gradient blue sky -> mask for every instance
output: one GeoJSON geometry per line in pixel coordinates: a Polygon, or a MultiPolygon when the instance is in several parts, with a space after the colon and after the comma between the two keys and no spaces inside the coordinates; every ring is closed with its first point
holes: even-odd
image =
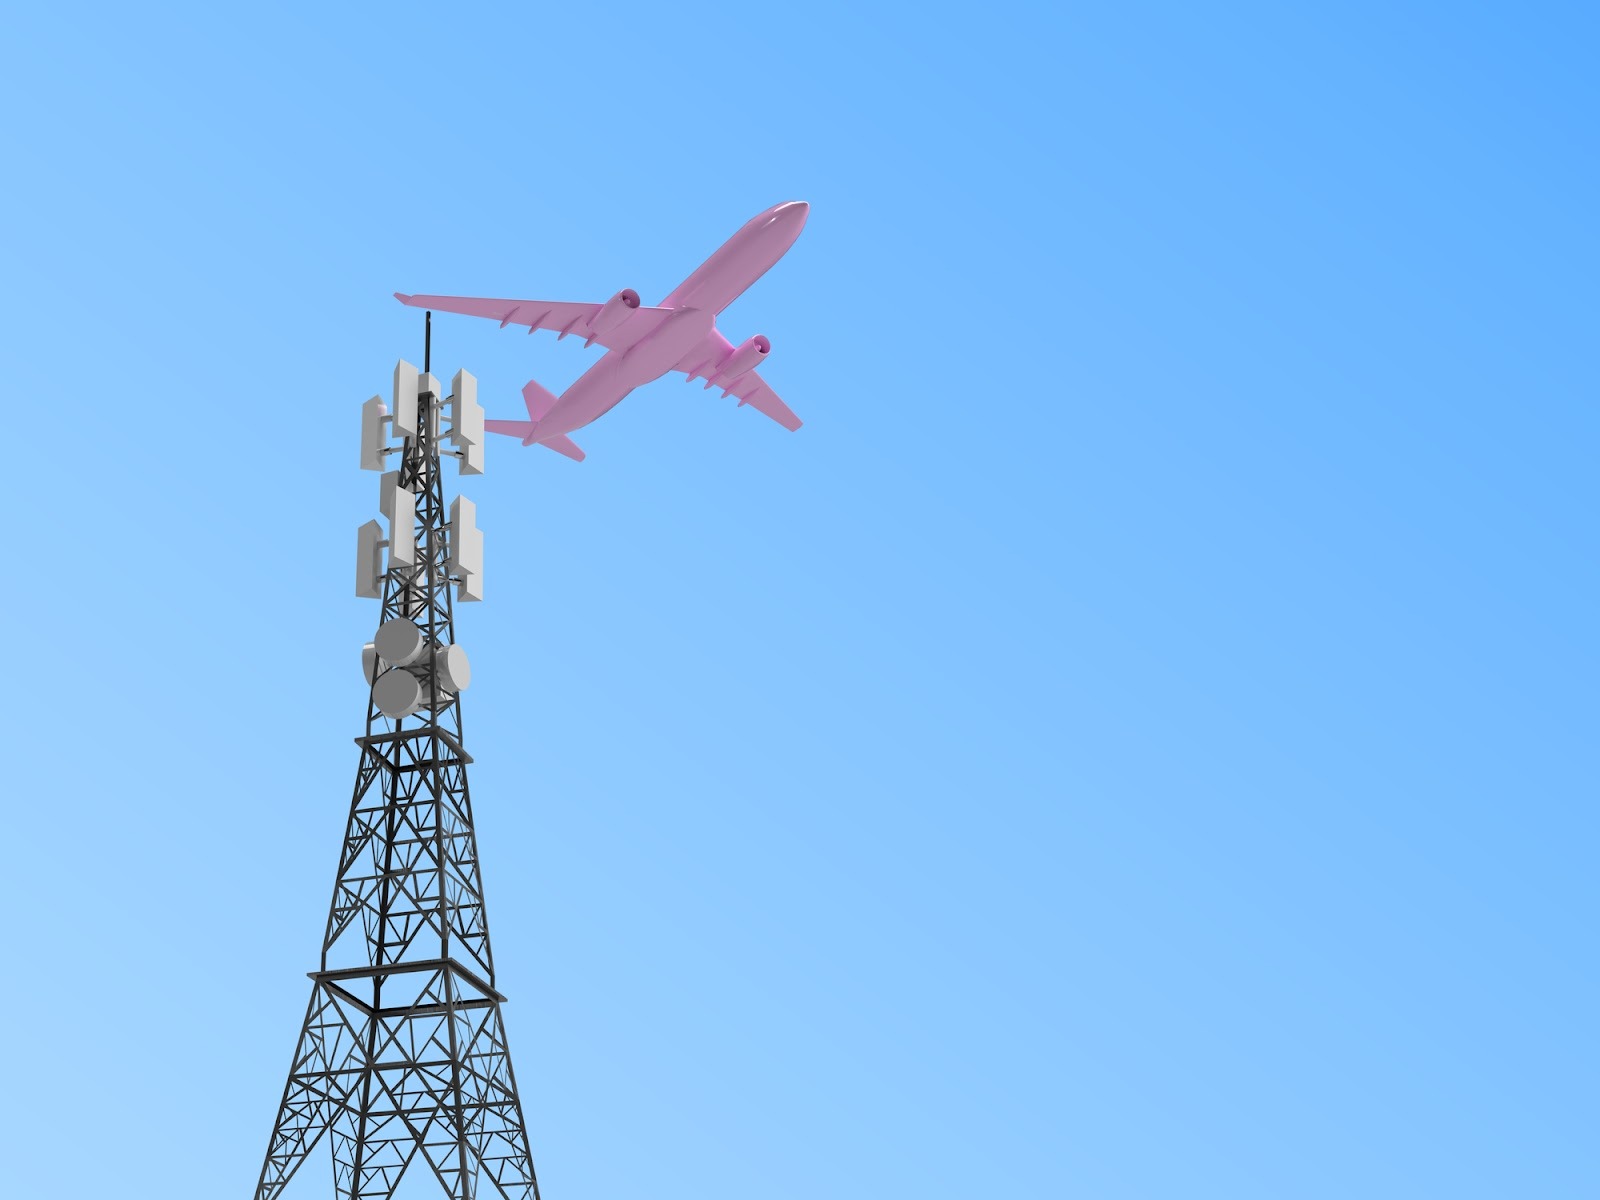
{"type": "MultiPolygon", "coordinates": [[[[394,289],[598,300],[627,285],[656,300],[753,213],[783,198],[811,201],[812,221],[791,254],[722,317],[728,335],[772,338],[767,377],[807,423],[796,435],[679,382],[653,383],[584,434],[587,463],[498,443],[476,482],[491,597],[458,624],[476,673],[465,711],[500,981],[546,1200],[1590,1197],[1597,1195],[1596,720],[1597,19],[1582,5],[524,5],[26,7],[7,18],[2,332],[13,399],[9,867],[1,876],[12,928],[2,1190],[12,1195],[238,1197],[251,1192],[309,985],[355,765],[372,604],[349,596],[354,529],[374,512],[376,480],[355,470],[357,410],[422,333],[394,289]]],[[[440,317],[434,364],[477,372],[491,415],[515,415],[525,379],[566,386],[599,351],[440,317]]],[[[331,1194],[322,1147],[290,1196],[331,1194]]],[[[420,1168],[400,1194],[435,1194],[420,1168]]]]}

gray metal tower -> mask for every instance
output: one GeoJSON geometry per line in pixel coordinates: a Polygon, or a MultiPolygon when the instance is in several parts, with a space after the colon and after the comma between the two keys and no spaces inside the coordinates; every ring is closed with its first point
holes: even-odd
{"type": "Polygon", "coordinates": [[[383,472],[386,455],[398,454],[398,469],[383,473],[380,504],[391,525],[386,541],[376,521],[360,530],[357,594],[382,599],[381,624],[363,659],[372,688],[347,828],[310,1000],[260,1176],[255,1200],[274,1200],[325,1132],[330,1135],[338,1195],[345,1200],[388,1198],[419,1152],[452,1199],[471,1200],[485,1179],[506,1200],[537,1200],[538,1188],[502,1020],[480,876],[462,735],[460,694],[470,677],[464,652],[455,643],[452,601],[481,599],[482,551],[471,502],[460,496],[446,509],[440,457],[458,457],[462,475],[482,472],[483,417],[472,376],[458,371],[450,397],[443,396],[425,361],[423,373],[403,361],[396,367],[392,416],[376,396],[363,409],[362,468],[383,472]],[[441,452],[441,435],[456,448],[441,452]]]}

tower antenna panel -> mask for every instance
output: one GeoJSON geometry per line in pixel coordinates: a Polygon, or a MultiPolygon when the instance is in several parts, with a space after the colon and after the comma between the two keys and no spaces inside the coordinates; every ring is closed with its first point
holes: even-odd
{"type": "Polygon", "coordinates": [[[355,593],[357,597],[381,599],[383,577],[382,548],[385,544],[380,523],[375,520],[369,520],[358,529],[358,539],[355,593]]]}
{"type": "Polygon", "coordinates": [[[452,503],[450,511],[451,532],[449,557],[447,561],[448,572],[459,579],[457,598],[464,602],[482,601],[483,540],[482,532],[476,528],[476,509],[474,501],[459,495],[452,503]]]}
{"type": "Polygon", "coordinates": [[[397,361],[394,371],[392,403],[393,421],[393,432],[395,437],[415,438],[418,432],[417,427],[418,372],[415,366],[402,359],[397,361]]]}
{"type": "Polygon", "coordinates": [[[481,445],[485,439],[485,413],[477,399],[477,381],[470,373],[463,370],[457,372],[452,382],[452,393],[448,401],[451,421],[450,440],[458,446],[469,445],[481,445]]]}
{"type": "Polygon", "coordinates": [[[483,546],[482,532],[475,526],[476,512],[475,503],[465,496],[457,496],[452,502],[450,512],[451,531],[450,550],[447,567],[451,575],[482,574],[483,546]]]}
{"type": "Polygon", "coordinates": [[[390,521],[389,558],[391,565],[410,569],[415,566],[415,532],[416,498],[415,494],[399,486],[400,472],[392,471],[384,474],[380,481],[380,511],[390,521]]]}
{"type": "Polygon", "coordinates": [[[388,439],[386,431],[389,409],[376,394],[363,404],[361,442],[360,469],[370,471],[383,471],[385,454],[388,448],[388,439]]]}

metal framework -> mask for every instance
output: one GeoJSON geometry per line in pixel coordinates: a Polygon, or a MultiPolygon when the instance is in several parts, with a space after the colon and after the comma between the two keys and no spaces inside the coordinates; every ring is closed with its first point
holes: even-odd
{"type": "MultiPolygon", "coordinates": [[[[468,786],[459,696],[443,692],[435,675],[430,682],[429,704],[413,716],[390,720],[370,699],[346,834],[310,999],[256,1191],[256,1200],[275,1200],[325,1132],[330,1133],[337,1194],[344,1200],[388,1200],[419,1151],[452,1200],[474,1200],[484,1179],[506,1200],[538,1200],[538,1189],[496,989],[468,786]]],[[[455,643],[448,561],[450,529],[440,469],[441,396],[420,395],[416,433],[401,450],[400,486],[416,495],[416,567],[408,571],[391,564],[383,583],[382,620],[409,617],[437,648],[455,643]]]]}

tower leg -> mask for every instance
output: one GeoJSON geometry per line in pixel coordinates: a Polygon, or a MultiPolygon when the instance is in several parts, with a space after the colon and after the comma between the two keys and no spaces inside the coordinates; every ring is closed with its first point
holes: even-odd
{"type": "Polygon", "coordinates": [[[314,985],[278,1114],[270,1138],[255,1200],[275,1200],[345,1104],[349,1092],[359,1080],[362,1059],[347,1022],[323,987],[314,985]]]}
{"type": "Polygon", "coordinates": [[[525,1123],[516,1087],[499,1003],[471,1015],[482,1016],[464,1039],[463,1065],[467,1068],[469,1102],[476,1113],[465,1129],[470,1149],[484,1176],[504,1200],[540,1200],[525,1123]]]}
{"type": "Polygon", "coordinates": [[[517,1079],[510,1068],[510,1052],[499,1005],[494,1005],[465,1056],[474,1066],[474,1076],[482,1082],[483,1118],[472,1133],[472,1148],[487,1177],[505,1200],[539,1200],[539,1182],[533,1172],[533,1153],[528,1145],[528,1128],[522,1114],[522,1102],[517,1093],[517,1079]]]}

